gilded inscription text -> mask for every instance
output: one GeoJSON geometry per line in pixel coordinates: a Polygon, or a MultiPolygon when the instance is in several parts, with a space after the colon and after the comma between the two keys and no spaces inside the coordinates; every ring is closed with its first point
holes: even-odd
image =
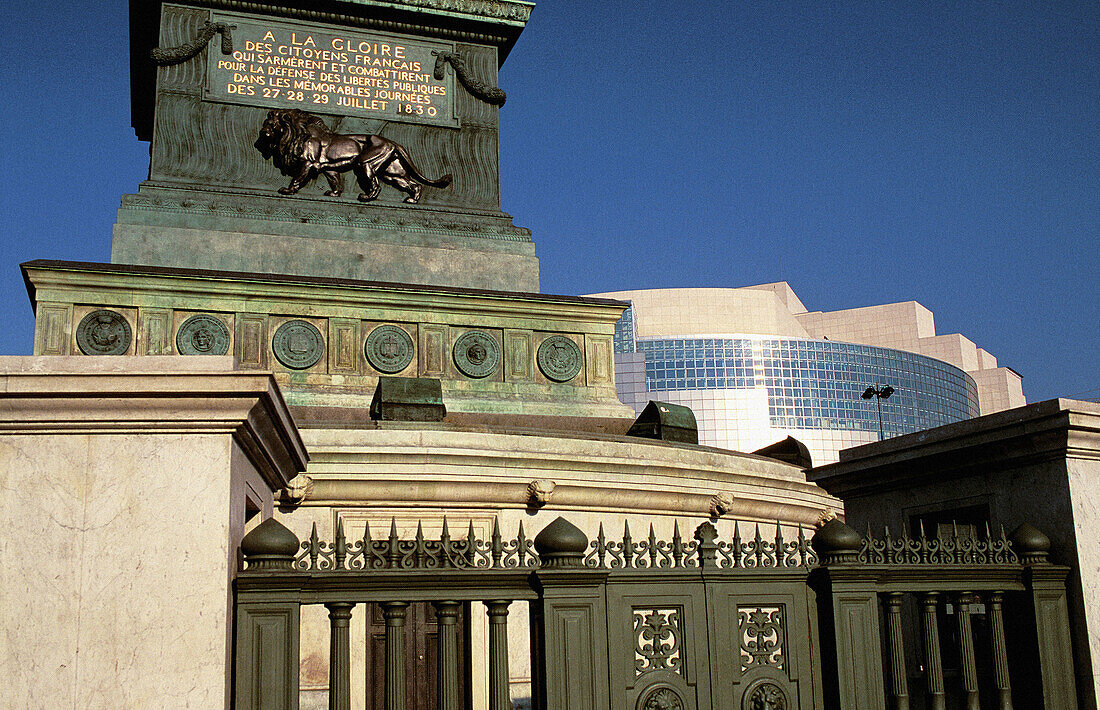
{"type": "Polygon", "coordinates": [[[210,53],[207,99],[275,108],[298,108],[313,112],[457,127],[454,111],[452,74],[448,73],[441,81],[433,77],[435,58],[431,52],[453,51],[452,44],[348,31],[307,23],[289,23],[218,13],[213,20],[233,25],[234,53],[230,56],[210,53]]]}

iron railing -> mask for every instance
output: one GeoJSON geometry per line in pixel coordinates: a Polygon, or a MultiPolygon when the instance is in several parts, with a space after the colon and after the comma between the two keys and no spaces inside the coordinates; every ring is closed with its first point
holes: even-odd
{"type": "Polygon", "coordinates": [[[675,523],[671,539],[659,539],[653,529],[636,541],[625,524],[621,538],[609,541],[602,526],[594,541],[560,517],[530,540],[521,527],[507,540],[496,523],[488,539],[480,539],[472,528],[453,537],[445,520],[439,538],[427,539],[420,525],[412,539],[401,538],[393,521],[387,534],[376,538],[368,525],[357,539],[348,541],[339,521],[331,541],[322,541],[315,526],[304,542],[274,520],[265,521],[241,542],[246,567],[236,578],[235,704],[237,708],[297,708],[300,606],[322,604],[328,609],[330,627],[329,708],[351,707],[350,622],[357,604],[379,604],[385,624],[385,709],[405,710],[405,620],[410,603],[431,602],[436,613],[437,708],[456,710],[467,702],[460,694],[457,626],[468,602],[483,602],[488,616],[489,710],[511,710],[508,671],[508,612],[514,602],[530,603],[534,707],[546,710],[755,707],[908,709],[918,695],[934,710],[944,710],[954,692],[962,707],[978,709],[983,691],[1000,707],[1075,708],[1064,582],[1067,569],[1047,562],[1043,535],[1032,528],[975,539],[958,536],[862,536],[835,519],[812,535],[780,525],[735,524],[731,538],[721,540],[714,525],[703,522],[686,541],[675,523]],[[993,668],[979,674],[972,616],[980,604],[989,629],[981,638],[993,668]],[[945,686],[941,632],[947,627],[959,668],[957,681],[945,686]],[[915,693],[905,650],[920,646],[919,685],[915,693]]]}

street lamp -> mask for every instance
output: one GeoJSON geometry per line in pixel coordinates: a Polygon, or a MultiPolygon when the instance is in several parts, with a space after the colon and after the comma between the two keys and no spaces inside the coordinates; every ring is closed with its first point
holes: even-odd
{"type": "Polygon", "coordinates": [[[861,398],[867,400],[872,398],[876,398],[880,441],[884,439],[883,423],[881,405],[881,400],[889,398],[894,392],[894,388],[889,385],[885,385],[881,389],[877,389],[873,386],[870,386],[862,393],[861,398]]]}

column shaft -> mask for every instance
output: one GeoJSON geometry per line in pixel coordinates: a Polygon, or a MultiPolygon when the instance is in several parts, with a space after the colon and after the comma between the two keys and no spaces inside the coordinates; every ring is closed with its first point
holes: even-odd
{"type": "Polygon", "coordinates": [[[894,710],[909,710],[909,697],[907,683],[907,670],[905,661],[900,610],[905,594],[895,592],[888,595],[887,600],[887,620],[889,661],[891,670],[891,684],[892,706],[894,710]]]}
{"type": "Polygon", "coordinates": [[[959,639],[959,649],[962,674],[962,683],[965,696],[965,710],[980,710],[978,692],[977,675],[970,610],[971,596],[967,591],[958,595],[956,609],[957,627],[959,639]]]}
{"type": "Polygon", "coordinates": [[[937,609],[939,593],[929,592],[924,595],[922,607],[924,645],[925,657],[925,671],[930,710],[946,710],[941,654],[938,628],[937,609]]]}
{"type": "Polygon", "coordinates": [[[995,682],[998,690],[998,710],[1013,710],[1005,636],[1003,614],[1003,595],[1000,591],[991,595],[990,602],[991,638],[995,682]]]}
{"type": "Polygon", "coordinates": [[[408,604],[404,602],[382,602],[382,606],[385,623],[385,710],[406,710],[405,647],[404,631],[408,604]]]}
{"type": "Polygon", "coordinates": [[[489,623],[489,710],[511,710],[512,706],[510,698],[507,641],[507,618],[509,601],[486,601],[489,623]]]}
{"type": "Polygon", "coordinates": [[[460,710],[457,634],[457,622],[461,609],[461,603],[450,601],[433,602],[435,608],[438,628],[437,633],[437,706],[438,710],[460,710]]]}
{"type": "Polygon", "coordinates": [[[325,605],[329,612],[330,624],[329,694],[329,710],[350,710],[350,642],[349,629],[354,603],[333,602],[325,605]]]}

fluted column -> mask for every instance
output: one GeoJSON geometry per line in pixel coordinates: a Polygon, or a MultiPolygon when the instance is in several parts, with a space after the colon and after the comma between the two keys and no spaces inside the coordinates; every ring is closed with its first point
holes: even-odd
{"type": "Polygon", "coordinates": [[[330,624],[329,702],[329,710],[350,710],[350,640],[349,629],[354,603],[334,602],[325,605],[329,612],[330,624]]]}
{"type": "Polygon", "coordinates": [[[383,602],[381,605],[385,622],[385,710],[406,710],[405,653],[405,640],[404,636],[406,615],[408,604],[404,602],[383,602]]]}
{"type": "Polygon", "coordinates": [[[450,601],[432,602],[435,608],[438,627],[437,634],[437,661],[438,665],[437,682],[437,710],[460,710],[457,635],[457,623],[461,608],[461,603],[450,601]]]}
{"type": "Polygon", "coordinates": [[[489,710],[512,710],[509,690],[509,681],[507,639],[507,620],[509,601],[485,601],[488,612],[489,629],[489,710]]]}
{"type": "Polygon", "coordinates": [[[1013,710],[1004,627],[1003,612],[1003,593],[995,592],[990,597],[991,640],[995,683],[998,690],[998,710],[1013,710]]]}
{"type": "Polygon", "coordinates": [[[922,622],[924,641],[926,679],[930,710],[946,710],[942,666],[942,661],[938,629],[937,610],[939,594],[935,592],[928,592],[922,598],[922,622]]]}
{"type": "Polygon", "coordinates": [[[896,710],[909,710],[909,697],[907,683],[907,670],[905,661],[900,610],[904,598],[904,594],[896,592],[887,595],[887,620],[889,661],[891,670],[891,683],[892,707],[896,710]]]}
{"type": "Polygon", "coordinates": [[[960,659],[962,674],[962,684],[965,696],[965,710],[980,710],[978,692],[977,675],[970,610],[971,596],[970,592],[964,592],[958,595],[956,612],[960,659]]]}

